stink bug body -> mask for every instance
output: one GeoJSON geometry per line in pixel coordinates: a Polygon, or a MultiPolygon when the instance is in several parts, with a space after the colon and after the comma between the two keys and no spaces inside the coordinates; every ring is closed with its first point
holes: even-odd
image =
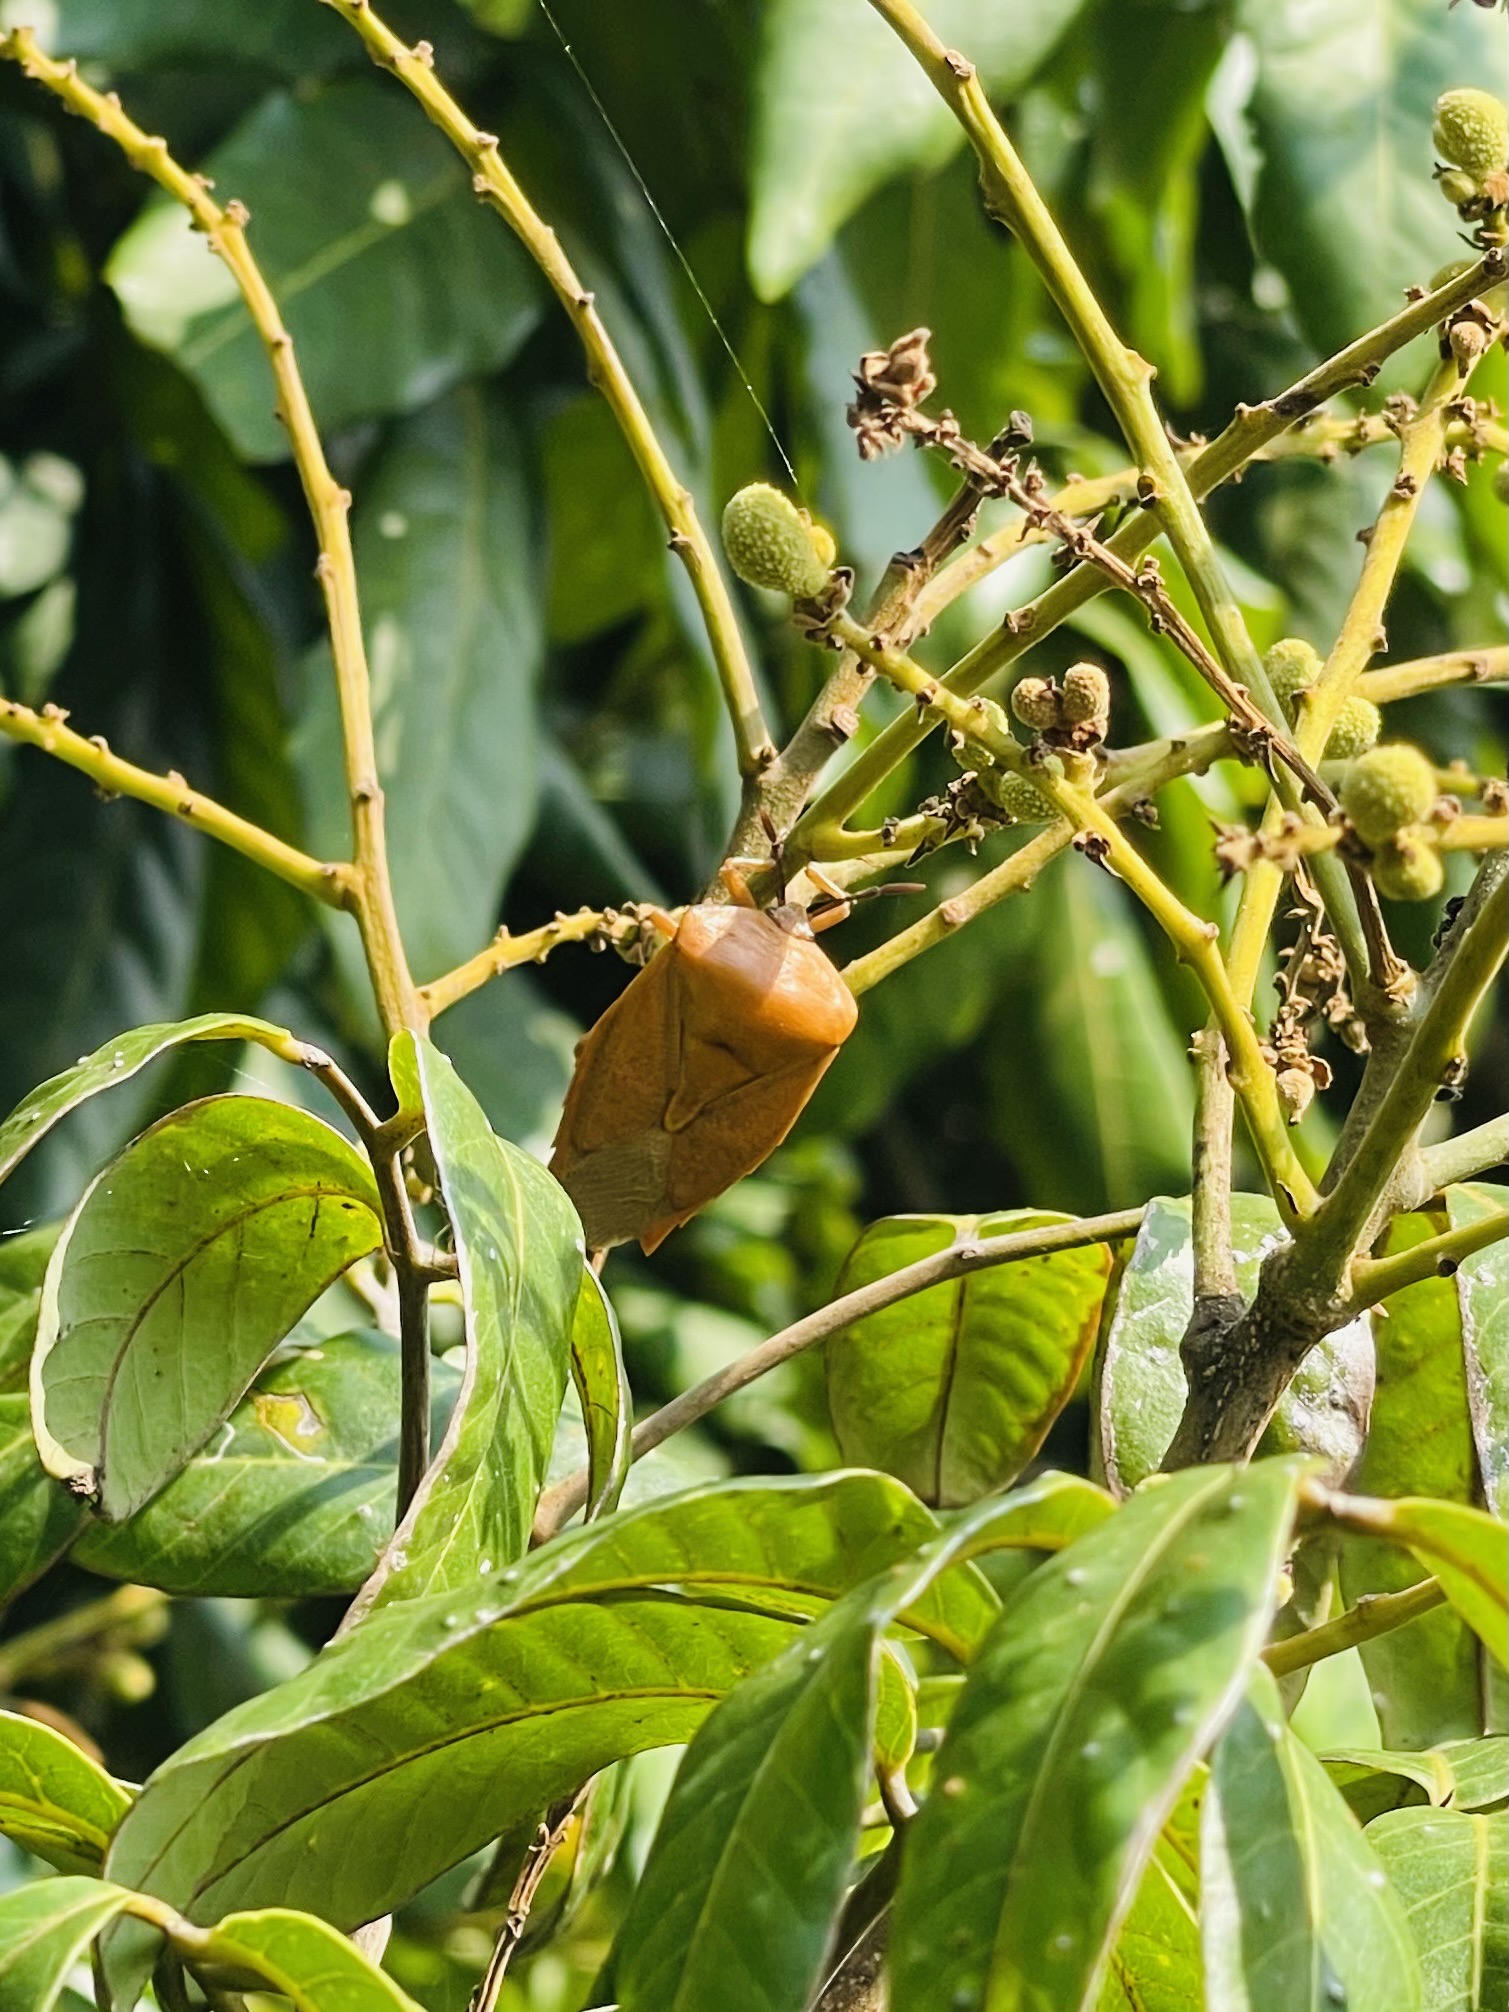
{"type": "Polygon", "coordinates": [[[697,904],[674,922],[664,914],[654,919],[668,941],[582,1040],[550,1164],[578,1210],[591,1250],[638,1238],[647,1253],[703,1206],[761,1163],[784,1139],[857,1020],[856,1000],[815,940],[806,911],[787,903],[767,912],[756,908],[736,875],[727,876],[735,905],[697,904]]]}

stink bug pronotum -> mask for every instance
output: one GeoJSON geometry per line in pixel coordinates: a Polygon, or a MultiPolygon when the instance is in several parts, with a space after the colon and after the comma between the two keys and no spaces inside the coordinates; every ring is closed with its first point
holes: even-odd
{"type": "Polygon", "coordinates": [[[713,1198],[761,1164],[786,1136],[857,1020],[856,1000],[813,936],[848,913],[848,901],[838,890],[811,911],[791,903],[761,911],[735,868],[724,868],[732,903],[690,905],[677,920],[659,911],[648,918],[667,941],[582,1040],[550,1164],[578,1210],[592,1251],[637,1238],[647,1253],[713,1198]]]}

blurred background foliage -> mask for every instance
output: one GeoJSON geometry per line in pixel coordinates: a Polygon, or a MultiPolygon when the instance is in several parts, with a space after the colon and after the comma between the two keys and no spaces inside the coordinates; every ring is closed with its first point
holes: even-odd
{"type": "MultiPolygon", "coordinates": [[[[316,0],[2,0],[3,23],[28,22],[251,212],[252,242],[281,300],[335,467],[351,487],[401,916],[421,978],[561,907],[692,896],[719,860],[737,792],[715,681],[690,597],[562,316],[441,139],[316,0]]],[[[393,25],[433,43],[440,69],[563,236],[706,518],[744,481],[795,478],[865,582],[927,527],[945,492],[941,470],[913,455],[861,467],[843,413],[858,353],[927,324],[946,402],[980,438],[1025,407],[1051,473],[1109,471],[1125,462],[1102,403],[1020,251],[982,216],[952,122],[863,0],[551,0],[557,30],[536,0],[392,0],[393,25]]],[[[310,535],[256,342],[220,266],[108,147],[6,68],[0,102],[0,688],[34,705],[50,699],[136,762],[176,770],[321,855],[344,849],[345,817],[310,535]]],[[[1180,432],[1210,431],[1385,315],[1459,249],[1455,217],[1431,186],[1430,106],[1441,89],[1500,73],[1502,20],[1417,0],[929,0],[936,27],[976,59],[1077,252],[1130,339],[1157,364],[1164,408],[1180,432]]],[[[1115,1207],[1187,1188],[1191,993],[1116,884],[1067,856],[1042,883],[881,986],[789,1146],[648,1262],[619,1252],[611,1271],[639,1399],[653,1402],[823,1299],[861,1222],[893,1210],[1115,1207]]],[[[375,1081],[379,1046],[352,930],[139,805],[101,802],[76,774],[0,742],[0,1106],[128,1025],[234,1006],[287,1022],[375,1081]]],[[[1265,465],[1215,499],[1212,515],[1256,637],[1334,635],[1391,470],[1389,454],[1265,465]]],[[[184,1601],[142,1676],[64,1683],[71,1711],[138,1773],[231,1701],[288,1673],[338,1609],[184,1601]]],[[[568,949],[471,997],[438,1032],[502,1132],[542,1151],[552,1134],[576,1039],[624,982],[617,960],[568,949]]],[[[1504,623],[1504,513],[1481,470],[1429,492],[1389,623],[1396,658],[1496,640],[1504,623]]],[[[203,1049],[84,1107],[0,1196],[0,1228],[55,1218],[111,1150],[161,1108],[250,1075],[203,1049]]],[[[1208,695],[1123,605],[1099,600],[1032,659],[1044,673],[1088,652],[1119,671],[1113,741],[1209,715],[1208,695]]],[[[749,1391],[664,1463],[673,1473],[818,1464],[835,1457],[814,1361],[749,1391]]],[[[437,2012],[462,2005],[475,1962],[456,1878],[405,1917],[399,1974],[437,2012]]],[[[1174,787],[1148,848],[1187,900],[1218,913],[1208,820],[1234,807],[1229,780],[1174,787]]],[[[1488,693],[1456,690],[1396,708],[1389,726],[1482,770],[1502,766],[1502,730],[1488,693]]],[[[790,729],[825,668],[768,607],[743,602],[774,717],[790,729]]],[[[920,653],[939,665],[1048,577],[1028,552],[951,610],[920,653]]],[[[581,2001],[595,1946],[590,1912],[577,1939],[520,1973],[539,2012],[581,2001]]],[[[27,1624],[100,1583],[68,1564],[21,1603],[27,1624]]],[[[1503,1036],[1488,1035],[1460,1120],[1492,1115],[1503,1036]]],[[[906,810],[946,778],[927,749],[874,808],[906,810]]],[[[637,1762],[614,1808],[652,1808],[663,1766],[637,1762]]],[[[836,939],[849,956],[898,922],[878,904],[836,939]]],[[[1368,397],[1418,383],[1430,358],[1418,344],[1368,397]]],[[[1070,1409],[1049,1452],[1082,1463],[1084,1411],[1070,1409]]],[[[979,869],[949,852],[929,872],[941,893],[979,869]]],[[[1400,940],[1419,956],[1429,921],[1401,911],[1400,940]]],[[[1474,387],[1504,398],[1502,352],[1474,387]]]]}

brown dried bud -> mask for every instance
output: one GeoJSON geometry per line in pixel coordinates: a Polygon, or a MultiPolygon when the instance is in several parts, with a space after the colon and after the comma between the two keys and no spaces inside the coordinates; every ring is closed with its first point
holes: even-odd
{"type": "Polygon", "coordinates": [[[1062,684],[1061,705],[1062,716],[1068,723],[1077,725],[1108,720],[1110,705],[1110,684],[1106,673],[1099,666],[1086,662],[1073,664],[1065,673],[1062,684]]]}
{"type": "Polygon", "coordinates": [[[1050,729],[1058,724],[1061,717],[1059,695],[1053,681],[1039,677],[1029,677],[1021,679],[1010,694],[1011,711],[1019,721],[1039,732],[1050,729]]]}

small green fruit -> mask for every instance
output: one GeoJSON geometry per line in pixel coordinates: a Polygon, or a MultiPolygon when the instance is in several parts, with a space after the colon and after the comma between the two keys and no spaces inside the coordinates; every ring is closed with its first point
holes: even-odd
{"type": "Polygon", "coordinates": [[[1291,720],[1295,717],[1293,701],[1299,692],[1315,683],[1322,671],[1322,661],[1319,654],[1310,643],[1299,638],[1287,637],[1276,641],[1266,652],[1263,661],[1269,680],[1291,720]]]}
{"type": "Polygon", "coordinates": [[[1430,843],[1428,835],[1417,827],[1406,826],[1374,853],[1372,875],[1377,889],[1386,899],[1403,902],[1430,899],[1440,892],[1444,882],[1444,867],[1438,850],[1430,843]]]}
{"type": "Polygon", "coordinates": [[[1471,86],[1445,92],[1436,102],[1432,134],[1436,150],[1443,159],[1470,174],[1478,182],[1509,165],[1509,108],[1491,93],[1471,86]]]}
{"type": "Polygon", "coordinates": [[[1329,761],[1349,761],[1372,749],[1378,741],[1382,724],[1382,717],[1376,705],[1364,698],[1354,695],[1345,700],[1326,743],[1323,757],[1329,761]]]}
{"type": "Polygon", "coordinates": [[[1071,665],[1062,678],[1061,710],[1064,720],[1072,726],[1108,720],[1111,697],[1109,679],[1099,666],[1086,662],[1071,665]]]}
{"type": "Polygon", "coordinates": [[[1372,748],[1352,762],[1340,784],[1341,807],[1364,842],[1373,847],[1383,846],[1405,826],[1425,820],[1438,795],[1434,768],[1422,751],[1409,743],[1392,743],[1372,748]]]}
{"type": "Polygon", "coordinates": [[[993,800],[1006,815],[1020,823],[1047,823],[1055,820],[1059,814],[1052,801],[1025,777],[1008,774],[991,778],[987,789],[993,800]]]}
{"type": "Polygon", "coordinates": [[[1479,194],[1478,184],[1471,175],[1460,169],[1450,169],[1438,174],[1436,181],[1441,193],[1454,207],[1460,209],[1476,201],[1479,194]]]}
{"type": "Polygon", "coordinates": [[[749,585],[785,593],[798,600],[815,599],[827,586],[833,553],[832,539],[778,489],[766,484],[752,484],[737,492],[726,506],[722,521],[722,536],[728,558],[736,574],[749,585]]]}
{"type": "Polygon", "coordinates": [[[1037,731],[1042,731],[1058,725],[1060,720],[1059,696],[1051,681],[1038,677],[1027,677],[1019,681],[1010,694],[1011,710],[1018,720],[1037,731]]]}

